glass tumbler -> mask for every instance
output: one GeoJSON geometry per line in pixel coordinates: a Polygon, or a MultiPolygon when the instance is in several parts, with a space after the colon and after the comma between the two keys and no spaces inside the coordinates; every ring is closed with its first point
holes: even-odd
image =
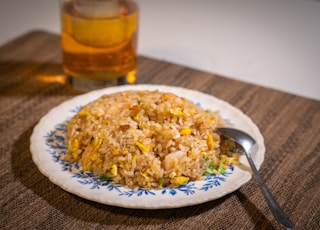
{"type": "Polygon", "coordinates": [[[62,50],[63,68],[68,78],[70,84],[76,89],[82,91],[87,91],[105,87],[126,84],[134,84],[136,80],[137,58],[137,43],[139,16],[139,12],[137,4],[132,0],[60,0],[61,30],[61,44],[62,50]]]}

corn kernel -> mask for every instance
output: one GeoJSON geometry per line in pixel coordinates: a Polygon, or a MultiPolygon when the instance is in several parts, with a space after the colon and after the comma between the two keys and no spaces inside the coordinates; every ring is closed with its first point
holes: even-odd
{"type": "Polygon", "coordinates": [[[202,156],[208,157],[209,155],[209,153],[205,152],[201,152],[202,156]]]}
{"type": "Polygon", "coordinates": [[[170,108],[169,110],[171,114],[179,116],[183,116],[184,114],[181,110],[181,109],[177,107],[172,107],[174,108],[170,108]]]}
{"type": "Polygon", "coordinates": [[[78,139],[74,139],[71,144],[70,151],[74,160],[77,160],[79,156],[78,156],[77,152],[79,148],[79,143],[78,139]]]}
{"type": "Polygon", "coordinates": [[[207,143],[210,150],[214,150],[215,146],[215,144],[213,138],[211,134],[208,134],[207,143]]]}
{"type": "Polygon", "coordinates": [[[180,132],[181,135],[186,135],[187,136],[191,134],[192,130],[189,128],[183,128],[180,132]]]}
{"type": "Polygon", "coordinates": [[[135,143],[141,151],[146,152],[150,152],[150,149],[148,147],[137,141],[135,142],[137,143],[135,143]]]}
{"type": "Polygon", "coordinates": [[[118,175],[117,174],[117,168],[118,170],[117,165],[113,164],[111,167],[111,174],[114,176],[118,175]]]}
{"type": "Polygon", "coordinates": [[[174,184],[177,185],[181,185],[187,183],[189,181],[189,177],[181,176],[177,176],[179,177],[175,177],[170,181],[174,184]]]}
{"type": "Polygon", "coordinates": [[[90,114],[90,110],[86,109],[82,109],[84,110],[79,111],[78,115],[81,116],[85,116],[89,114],[90,114]]]}

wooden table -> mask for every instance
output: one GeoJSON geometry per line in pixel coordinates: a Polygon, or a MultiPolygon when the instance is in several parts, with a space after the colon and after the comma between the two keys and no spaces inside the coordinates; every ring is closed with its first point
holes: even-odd
{"type": "MultiPolygon", "coordinates": [[[[61,65],[60,44],[60,36],[40,31],[33,31],[8,43],[0,48],[0,183],[0,229],[185,229],[280,229],[267,206],[255,180],[252,179],[238,190],[217,200],[198,205],[182,208],[162,210],[139,210],[108,206],[83,199],[67,192],[49,181],[46,177],[42,175],[32,160],[29,148],[32,130],[39,120],[43,116],[52,108],[78,94],[66,84],[61,65]]],[[[280,204],[296,225],[296,229],[320,229],[320,102],[306,98],[238,81],[163,61],[139,56],[138,83],[163,84],[194,89],[212,95],[228,102],[250,116],[260,129],[264,137],[267,150],[260,172],[266,183],[280,204]]]]}

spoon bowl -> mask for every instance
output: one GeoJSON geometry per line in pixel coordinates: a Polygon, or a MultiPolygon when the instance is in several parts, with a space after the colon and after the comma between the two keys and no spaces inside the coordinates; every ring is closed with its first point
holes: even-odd
{"type": "Polygon", "coordinates": [[[294,225],[281,208],[269,190],[266,186],[257,169],[252,158],[251,154],[257,151],[258,146],[255,140],[248,134],[243,131],[237,129],[226,127],[221,127],[216,130],[225,137],[232,140],[243,148],[243,152],[247,159],[254,175],[267,202],[267,203],[278,222],[286,229],[294,229],[294,225]]]}

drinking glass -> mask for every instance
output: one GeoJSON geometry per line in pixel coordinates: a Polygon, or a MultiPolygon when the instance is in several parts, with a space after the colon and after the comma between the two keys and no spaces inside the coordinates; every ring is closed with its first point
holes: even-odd
{"type": "Polygon", "coordinates": [[[137,46],[139,11],[137,3],[132,0],[60,0],[61,30],[61,40],[63,67],[71,85],[76,89],[82,91],[86,91],[111,86],[125,84],[134,84],[136,80],[137,60],[137,46]]]}

